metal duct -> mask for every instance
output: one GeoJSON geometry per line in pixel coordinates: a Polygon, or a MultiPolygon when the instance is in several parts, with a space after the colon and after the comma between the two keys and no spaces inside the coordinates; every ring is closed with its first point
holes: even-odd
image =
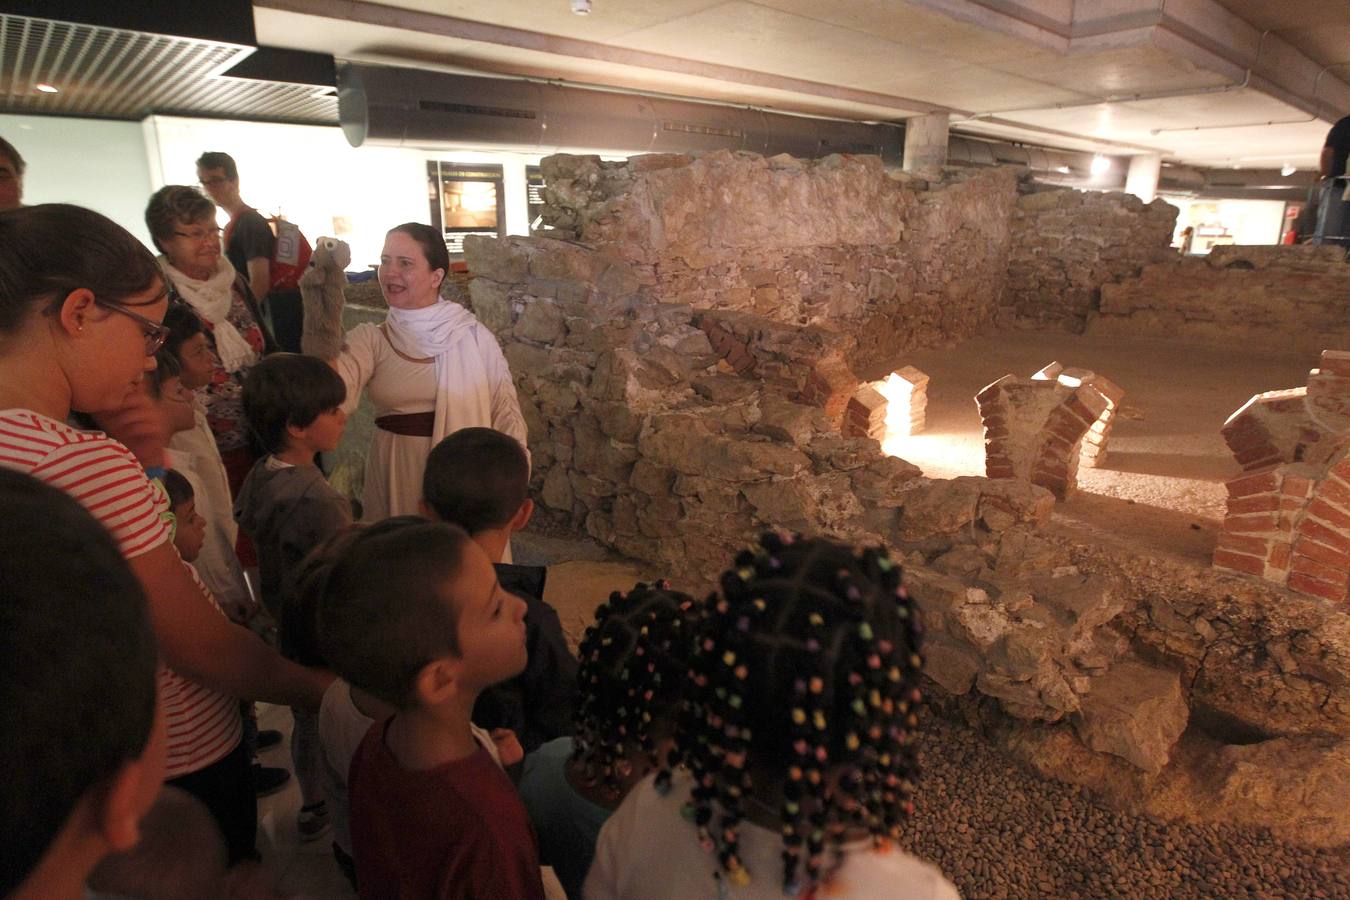
{"type": "Polygon", "coordinates": [[[1094,154],[1090,153],[989,140],[961,134],[952,134],[949,139],[949,164],[977,166],[1012,165],[1027,168],[1039,182],[1061,186],[1095,190],[1122,190],[1128,165],[1126,158],[1112,156],[1112,169],[1103,176],[1092,176],[1090,166],[1094,154]]]}
{"type": "Polygon", "coordinates": [[[694,153],[725,149],[813,158],[835,153],[876,154],[889,165],[899,166],[903,145],[903,127],[794,116],[759,110],[644,95],[592,90],[537,82],[450,74],[421,70],[346,64],[338,72],[339,118],[344,134],[352,147],[370,143],[437,148],[510,148],[543,154],[566,150],[593,149],[629,153],[674,152],[694,153]]]}

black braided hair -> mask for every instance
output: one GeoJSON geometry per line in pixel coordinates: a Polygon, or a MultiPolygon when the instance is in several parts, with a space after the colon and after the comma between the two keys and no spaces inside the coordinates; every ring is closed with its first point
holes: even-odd
{"type": "Polygon", "coordinates": [[[653,769],[659,766],[653,730],[665,722],[672,723],[682,693],[694,631],[695,602],[691,596],[672,590],[663,579],[652,586],[640,582],[627,592],[615,592],[595,610],[595,623],[587,628],[580,643],[578,679],[580,701],[576,710],[573,760],[579,762],[584,780],[617,798],[628,772],[624,770],[629,753],[640,749],[653,769]]]}
{"type": "Polygon", "coordinates": [[[886,549],[855,548],[822,539],[795,539],[770,533],[753,549],[742,552],[721,579],[721,592],[709,597],[688,673],[690,687],[677,736],[677,752],[695,780],[685,814],[694,821],[701,846],[719,857],[719,878],[746,885],[750,878],[738,851],[737,827],[744,816],[743,802],[753,788],[751,772],[763,773],[782,786],[783,888],[789,895],[827,882],[843,859],[841,847],[847,825],[866,828],[879,850],[895,838],[911,809],[916,766],[912,738],[918,722],[921,625],[886,549]],[[827,841],[834,851],[828,865],[825,856],[827,841]]]}

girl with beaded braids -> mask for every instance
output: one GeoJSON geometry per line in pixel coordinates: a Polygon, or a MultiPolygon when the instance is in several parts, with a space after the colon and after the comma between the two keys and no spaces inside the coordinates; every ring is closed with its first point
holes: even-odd
{"type": "Polygon", "coordinates": [[[634,788],[601,832],[583,894],[588,898],[760,898],[834,896],[853,898],[957,898],[957,891],[936,868],[892,846],[912,808],[921,632],[915,610],[886,551],[767,534],[756,548],[739,555],[704,610],[688,670],[689,685],[677,732],[677,750],[686,768],[673,774],[665,770],[634,788]]]}
{"type": "Polygon", "coordinates": [[[694,636],[696,604],[690,596],[670,590],[667,583],[659,580],[653,587],[641,582],[626,593],[615,592],[596,611],[596,623],[587,629],[579,647],[578,683],[580,700],[575,717],[575,735],[548,742],[526,758],[519,789],[539,839],[541,863],[552,866],[569,897],[578,899],[600,829],[631,787],[664,762],[673,737],[676,708],[683,690],[694,636]]]}

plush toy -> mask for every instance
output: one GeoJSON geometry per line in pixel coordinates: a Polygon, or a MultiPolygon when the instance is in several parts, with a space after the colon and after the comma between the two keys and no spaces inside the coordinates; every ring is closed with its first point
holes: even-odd
{"type": "Polygon", "coordinates": [[[316,243],[305,272],[299,280],[304,310],[304,325],[301,344],[302,352],[325,359],[335,359],[342,349],[344,333],[342,315],[345,302],[346,268],[350,263],[351,253],[348,243],[332,237],[320,237],[316,243]]]}

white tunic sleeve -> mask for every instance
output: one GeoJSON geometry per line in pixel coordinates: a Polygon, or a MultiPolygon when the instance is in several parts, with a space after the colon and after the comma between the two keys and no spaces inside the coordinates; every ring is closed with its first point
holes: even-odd
{"type": "Polygon", "coordinates": [[[374,372],[383,338],[376,324],[364,323],[347,332],[342,351],[332,364],[345,383],[347,395],[342,409],[349,414],[354,412],[360,401],[361,395],[374,372]]]}

